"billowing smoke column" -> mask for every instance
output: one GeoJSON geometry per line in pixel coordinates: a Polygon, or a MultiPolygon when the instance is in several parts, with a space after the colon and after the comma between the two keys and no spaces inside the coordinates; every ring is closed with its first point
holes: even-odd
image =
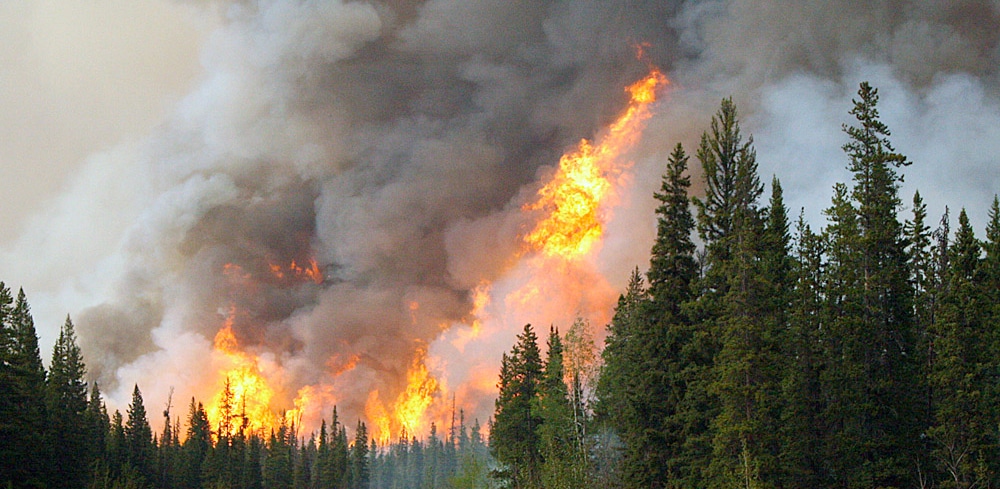
{"type": "MultiPolygon", "coordinates": [[[[629,97],[623,88],[644,75],[648,67],[634,55],[637,40],[655,41],[657,53],[672,53],[671,29],[661,21],[673,15],[673,7],[654,1],[638,8],[595,2],[407,2],[367,3],[260,1],[224,5],[224,25],[209,38],[203,56],[205,79],[147,145],[139,162],[150,199],[123,240],[124,272],[114,298],[79,315],[78,321],[91,370],[115,399],[124,399],[135,381],[156,401],[173,387],[178,395],[216,396],[220,372],[244,362],[217,351],[244,351],[255,358],[247,368],[268,379],[273,408],[292,408],[295,397],[307,403],[300,414],[309,425],[336,403],[347,418],[396,409],[415,371],[428,361],[444,383],[441,369],[485,365],[489,383],[477,402],[488,406],[501,346],[478,358],[425,357],[443,331],[471,322],[475,288],[508,269],[531,222],[521,208],[538,186],[539,168],[554,166],[562,152],[615,118],[629,97]],[[295,271],[314,262],[318,280],[295,271]]],[[[438,397],[456,390],[431,376],[417,384],[438,397]]]]}
{"type": "MultiPolygon", "coordinates": [[[[757,144],[761,173],[781,176],[790,206],[818,219],[833,182],[844,178],[840,128],[859,80],[868,79],[883,90],[882,113],[900,150],[915,160],[904,191],[919,187],[933,209],[964,206],[982,223],[987,202],[998,189],[1000,1],[618,1],[402,0],[395,2],[263,1],[215,4],[225,19],[203,48],[204,78],[168,121],[139,148],[124,152],[121,175],[138,197],[109,259],[111,297],[75,316],[91,373],[122,406],[135,381],[158,406],[173,386],[179,396],[215,396],[220,372],[239,360],[219,353],[220,342],[253,356],[251,368],[269,379],[276,407],[295,408],[293,399],[309,400],[298,414],[308,426],[336,403],[349,420],[393,409],[409,388],[437,396],[438,411],[450,409],[449,394],[482,421],[489,415],[498,360],[524,322],[567,328],[578,313],[602,328],[612,299],[633,267],[644,268],[653,234],[652,197],[668,150],[679,141],[692,149],[722,97],[733,95],[757,144]],[[636,148],[622,159],[618,205],[606,218],[601,244],[584,266],[564,269],[563,283],[587,283],[575,297],[550,289],[536,312],[519,309],[506,302],[538,291],[520,263],[524,239],[537,217],[523,208],[552,175],[561,155],[584,138],[598,137],[629,100],[623,88],[646,75],[649,63],[661,67],[673,83],[636,148]]],[[[74,193],[84,200],[100,192],[96,176],[74,193]]]]}

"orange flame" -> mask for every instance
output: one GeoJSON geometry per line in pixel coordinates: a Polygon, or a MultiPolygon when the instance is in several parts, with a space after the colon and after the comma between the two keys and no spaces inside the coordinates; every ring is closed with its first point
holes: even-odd
{"type": "Polygon", "coordinates": [[[289,265],[285,266],[275,263],[267,263],[271,273],[277,279],[282,280],[287,277],[293,279],[309,281],[313,282],[317,284],[321,284],[324,278],[316,260],[311,257],[304,266],[297,263],[296,260],[292,260],[289,265]]]}
{"type": "Polygon", "coordinates": [[[631,98],[627,109],[609,128],[607,133],[596,146],[586,139],[582,140],[576,150],[561,156],[557,171],[551,180],[538,191],[538,200],[525,206],[525,210],[534,211],[542,210],[548,213],[523,240],[533,249],[542,251],[546,256],[558,256],[570,260],[587,254],[602,236],[604,217],[600,215],[600,206],[613,188],[611,179],[621,172],[620,165],[616,165],[616,159],[638,139],[644,122],[651,116],[649,105],[655,102],[657,89],[668,82],[665,76],[654,68],[646,77],[626,88],[631,98]]]}
{"type": "Polygon", "coordinates": [[[240,350],[237,340],[232,328],[235,317],[235,311],[231,311],[223,326],[216,335],[214,341],[215,350],[221,355],[224,366],[219,375],[223,384],[218,394],[210,401],[207,411],[210,422],[220,435],[230,435],[243,426],[251,432],[257,432],[276,425],[279,418],[275,415],[270,406],[274,392],[262,374],[256,358],[240,350]]]}
{"type": "Polygon", "coordinates": [[[439,384],[436,378],[431,375],[425,363],[426,353],[425,349],[419,349],[407,374],[407,383],[405,388],[393,403],[391,413],[382,401],[378,390],[372,390],[365,405],[365,414],[372,424],[372,437],[382,444],[387,443],[395,431],[401,435],[422,433],[425,428],[427,410],[431,405],[439,391],[439,384]]]}

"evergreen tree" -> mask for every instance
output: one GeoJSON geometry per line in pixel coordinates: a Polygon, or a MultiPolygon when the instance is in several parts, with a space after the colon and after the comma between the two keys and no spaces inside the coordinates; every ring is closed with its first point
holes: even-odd
{"type": "Polygon", "coordinates": [[[990,466],[996,467],[997,410],[990,380],[997,363],[994,354],[981,348],[981,339],[989,337],[991,331],[986,314],[985,299],[978,284],[980,271],[981,249],[963,209],[959,216],[959,226],[951,250],[950,269],[947,275],[947,285],[941,298],[940,311],[930,329],[934,355],[929,380],[933,398],[934,420],[927,433],[932,442],[931,454],[944,477],[943,486],[955,487],[993,486],[997,481],[997,474],[991,473],[990,466]]]}
{"type": "Polygon", "coordinates": [[[108,465],[106,454],[107,439],[111,429],[111,424],[98,384],[94,382],[91,388],[90,396],[85,415],[85,422],[86,438],[88,442],[88,457],[93,473],[107,473],[108,465]]]}
{"type": "Polygon", "coordinates": [[[369,450],[366,425],[359,420],[357,426],[354,443],[351,448],[350,456],[351,474],[351,480],[350,489],[367,489],[370,483],[369,450]]]}
{"type": "Polygon", "coordinates": [[[499,386],[499,394],[497,399],[490,448],[502,468],[497,474],[498,478],[509,482],[514,489],[539,487],[542,461],[539,446],[538,430],[541,420],[531,408],[537,393],[542,371],[541,360],[536,336],[530,325],[526,325],[509,355],[505,354],[502,359],[499,386]]]}
{"type": "Polygon", "coordinates": [[[188,426],[186,436],[181,448],[181,465],[179,483],[180,487],[201,487],[203,465],[212,445],[211,429],[207,414],[201,402],[197,403],[193,396],[189,405],[189,411],[187,421],[188,426]]]}
{"type": "Polygon", "coordinates": [[[51,487],[77,488],[83,485],[89,473],[90,450],[87,435],[85,414],[88,406],[87,387],[84,381],[85,368],[80,350],[76,343],[76,339],[72,321],[67,317],[54,347],[47,385],[47,408],[49,420],[47,426],[47,445],[50,450],[53,463],[49,470],[51,487]]]}
{"type": "Polygon", "coordinates": [[[163,417],[164,427],[156,447],[157,451],[156,464],[157,479],[159,486],[167,489],[177,487],[178,463],[180,444],[178,439],[179,434],[174,431],[170,414],[173,391],[171,390],[166,407],[163,413],[163,417]]]}
{"type": "Polygon", "coordinates": [[[267,457],[263,465],[263,489],[291,489],[293,485],[293,457],[292,453],[295,448],[293,443],[294,439],[290,439],[288,428],[283,422],[276,433],[273,429],[267,446],[267,457]]]}
{"type": "Polygon", "coordinates": [[[0,484],[9,481],[19,486],[33,486],[42,484],[52,465],[47,457],[43,435],[46,429],[46,375],[40,356],[37,334],[23,290],[19,291],[16,302],[12,300],[9,289],[0,281],[0,439],[5,440],[0,445],[0,484]]]}
{"type": "Polygon", "coordinates": [[[293,473],[293,489],[309,489],[311,484],[311,478],[316,455],[318,451],[315,438],[310,438],[309,443],[302,443],[295,458],[293,473]]]}
{"type": "Polygon", "coordinates": [[[800,214],[797,225],[797,236],[791,273],[794,278],[790,299],[788,332],[784,342],[784,354],[789,363],[782,384],[782,406],[780,434],[781,446],[778,456],[782,463],[782,482],[778,486],[791,487],[826,487],[822,442],[825,436],[825,429],[822,421],[825,408],[821,385],[823,332],[829,324],[824,307],[824,243],[822,237],[813,232],[800,214]]]}
{"type": "Polygon", "coordinates": [[[739,167],[735,184],[733,214],[728,246],[729,260],[718,262],[718,270],[727,278],[726,293],[721,299],[722,308],[714,321],[719,327],[720,349],[716,356],[711,391],[719,400],[719,413],[713,421],[713,456],[709,467],[711,480],[716,487],[728,487],[734,484],[748,488],[772,484],[777,478],[777,424],[781,376],[783,372],[779,350],[781,332],[785,326],[781,319],[787,304],[781,304],[786,284],[773,281],[784,281],[788,271],[783,263],[787,256],[787,224],[779,185],[775,185],[775,222],[770,233],[765,232],[765,222],[756,201],[760,191],[754,165],[747,164],[739,167]]]}
{"type": "MultiPolygon", "coordinates": [[[[987,295],[988,304],[992,304],[992,307],[988,307],[988,313],[992,319],[993,324],[1000,324],[1000,198],[994,196],[988,215],[988,220],[983,248],[985,254],[982,265],[982,285],[987,295]]],[[[991,343],[991,345],[1000,346],[1000,343],[991,343]]]]}
{"type": "Polygon", "coordinates": [[[124,422],[120,411],[116,410],[111,417],[111,427],[108,433],[106,455],[107,471],[109,478],[115,479],[122,475],[127,469],[127,450],[125,438],[124,422]]]}
{"type": "Polygon", "coordinates": [[[862,82],[851,113],[857,120],[857,126],[843,126],[851,141],[843,146],[850,160],[848,168],[855,176],[849,202],[843,192],[836,194],[832,215],[845,220],[831,225],[840,226],[850,221],[853,229],[833,233],[832,251],[842,256],[831,258],[837,263],[835,285],[840,288],[833,296],[841,302],[833,305],[840,310],[830,332],[840,340],[840,356],[833,352],[831,387],[840,392],[828,404],[841,412],[830,412],[828,419],[834,423],[829,454],[834,475],[841,483],[850,486],[903,486],[914,464],[915,446],[920,428],[919,402],[921,398],[919,353],[913,324],[912,291],[901,225],[897,219],[899,176],[895,169],[909,164],[904,156],[895,152],[888,139],[889,129],[878,119],[877,90],[862,82]]]}
{"type": "Polygon", "coordinates": [[[334,478],[332,474],[332,460],[330,448],[330,438],[327,429],[326,420],[322,419],[320,430],[317,440],[317,446],[316,463],[314,467],[316,486],[320,488],[325,488],[332,487],[334,483],[334,478]]]}
{"type": "Polygon", "coordinates": [[[598,418],[619,430],[623,427],[634,425],[627,404],[627,396],[630,391],[627,383],[637,377],[638,363],[635,337],[638,333],[642,321],[641,306],[647,297],[642,276],[637,267],[632,274],[624,294],[620,296],[605,339],[605,346],[602,352],[603,361],[597,386],[597,403],[595,409],[598,418]]]}
{"type": "Polygon", "coordinates": [[[139,388],[135,384],[131,402],[128,407],[127,420],[124,429],[124,440],[126,464],[131,469],[143,480],[149,482],[155,481],[154,463],[155,449],[152,432],[139,388]]]}
{"type": "Polygon", "coordinates": [[[586,485],[586,456],[577,450],[578,442],[567,385],[564,380],[563,355],[563,346],[557,330],[553,326],[550,330],[548,342],[548,353],[534,409],[538,414],[542,422],[538,430],[542,460],[541,477],[542,487],[549,489],[582,487],[586,485]]]}

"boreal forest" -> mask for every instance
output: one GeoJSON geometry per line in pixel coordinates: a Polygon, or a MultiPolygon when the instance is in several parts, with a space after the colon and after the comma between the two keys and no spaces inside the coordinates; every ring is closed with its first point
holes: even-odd
{"type": "Polygon", "coordinates": [[[377,443],[362,419],[341,419],[334,409],[314,433],[288,422],[263,431],[250,428],[241,406],[223,397],[221,418],[213,424],[199,399],[175,400],[162,413],[146,408],[138,385],[126,410],[108,413],[98,384],[90,381],[71,318],[66,319],[47,365],[43,362],[30,308],[24,292],[0,283],[0,487],[19,488],[391,489],[444,488],[984,488],[1000,486],[1000,205],[994,197],[985,229],[974,230],[964,210],[931,217],[919,194],[899,195],[910,160],[892,146],[890,128],[879,119],[877,88],[862,82],[844,127],[843,161],[853,178],[835,186],[819,229],[784,204],[779,178],[761,179],[752,137],[741,133],[738,110],[730,98],[723,101],[694,149],[678,145],[665,161],[656,214],[657,232],[646,271],[636,268],[608,323],[599,370],[590,375],[571,365],[582,349],[598,354],[577,329],[525,325],[496,372],[498,394],[492,419],[468,419],[462,409],[453,409],[450,423],[432,425],[429,434],[398,432],[389,443],[377,443]],[[692,174],[703,180],[693,196],[692,174]]]}

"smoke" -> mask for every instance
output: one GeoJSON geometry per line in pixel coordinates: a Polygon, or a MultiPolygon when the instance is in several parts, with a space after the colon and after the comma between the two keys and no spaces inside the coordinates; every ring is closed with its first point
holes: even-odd
{"type": "Polygon", "coordinates": [[[70,297],[91,376],[100,381],[113,404],[124,407],[134,382],[158,406],[174,386],[181,398],[211,395],[218,386],[210,376],[212,337],[233,309],[235,337],[275,378],[288,408],[299,387],[315,386],[350,419],[360,415],[373,388],[390,401],[405,387],[406,371],[423,355],[445,389],[482,421],[489,415],[499,358],[524,322],[567,329],[578,313],[600,328],[631,269],[645,269],[654,232],[653,199],[670,148],[682,141],[691,153],[722,97],[733,96],[742,113],[744,133],[754,135],[762,177],[781,177],[789,206],[819,224],[834,181],[847,181],[840,129],[859,81],[869,80],[882,91],[881,111],[898,149],[913,159],[902,195],[919,187],[933,212],[965,205],[980,225],[998,182],[995,169],[1000,148],[1000,106],[997,79],[1000,1],[795,2],[770,0],[678,2],[451,0],[368,2],[258,0],[188,5],[218,20],[201,49],[202,76],[167,119],[144,139],[90,158],[70,188],[0,255],[0,269],[11,283],[30,275],[46,296],[70,297]],[[564,152],[582,138],[596,136],[624,105],[624,87],[644,75],[648,62],[663,68],[673,81],[637,148],[624,158],[631,162],[599,253],[555,282],[538,285],[530,261],[519,258],[519,237],[531,223],[521,210],[564,152]],[[271,269],[312,260],[323,270],[323,283],[273,275],[271,269]],[[537,310],[521,310],[504,299],[533,289],[544,299],[537,310]],[[473,318],[474,290],[492,283],[492,301],[473,318]],[[586,284],[578,291],[559,290],[569,283],[586,284]],[[482,319],[482,330],[470,330],[472,319],[482,319]]]}

